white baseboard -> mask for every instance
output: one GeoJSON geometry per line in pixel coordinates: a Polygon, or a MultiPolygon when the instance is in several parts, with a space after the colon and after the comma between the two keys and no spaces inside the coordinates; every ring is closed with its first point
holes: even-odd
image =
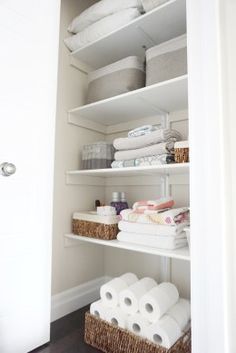
{"type": "Polygon", "coordinates": [[[104,276],[88,282],[60,293],[52,296],[51,307],[51,322],[52,322],[64,316],[85,306],[98,299],[99,299],[99,291],[101,286],[109,280],[109,277],[104,276]]]}

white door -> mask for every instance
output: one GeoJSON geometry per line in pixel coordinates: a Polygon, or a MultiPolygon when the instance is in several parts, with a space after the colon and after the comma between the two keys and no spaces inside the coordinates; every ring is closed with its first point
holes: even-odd
{"type": "Polygon", "coordinates": [[[0,163],[7,162],[13,163],[16,167],[16,173],[7,177],[0,174],[0,353],[25,353],[49,341],[50,316],[51,240],[52,211],[54,132],[55,119],[57,64],[59,28],[59,13],[60,9],[59,0],[0,0],[0,163]]]}

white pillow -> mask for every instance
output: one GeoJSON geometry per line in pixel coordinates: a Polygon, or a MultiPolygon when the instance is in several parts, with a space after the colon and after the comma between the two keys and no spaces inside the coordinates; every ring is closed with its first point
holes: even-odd
{"type": "Polygon", "coordinates": [[[65,45],[72,51],[74,51],[88,44],[97,40],[106,35],[130,22],[134,19],[141,15],[139,11],[135,8],[131,8],[126,10],[120,11],[112,15],[106,17],[88,27],[81,32],[76,34],[69,37],[64,40],[65,45]]]}
{"type": "Polygon", "coordinates": [[[72,21],[67,30],[72,33],[77,33],[83,30],[92,24],[104,18],[105,17],[115,13],[122,10],[132,8],[138,8],[141,12],[143,8],[142,5],[141,0],[101,0],[90,7],[84,11],[72,21]]]}

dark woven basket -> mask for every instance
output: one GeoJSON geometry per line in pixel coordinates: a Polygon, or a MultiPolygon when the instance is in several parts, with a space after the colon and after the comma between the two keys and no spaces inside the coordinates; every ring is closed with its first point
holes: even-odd
{"type": "Polygon", "coordinates": [[[188,163],[189,161],[189,148],[175,148],[175,162],[178,163],[188,163]]]}
{"type": "Polygon", "coordinates": [[[107,240],[111,240],[116,239],[118,232],[118,224],[112,224],[110,225],[99,223],[87,221],[72,219],[72,224],[73,234],[92,238],[107,240]]]}
{"type": "Polygon", "coordinates": [[[84,338],[86,343],[103,352],[108,353],[191,353],[191,334],[190,330],[183,335],[169,350],[160,346],[154,344],[147,340],[141,338],[131,333],[126,330],[122,329],[110,324],[89,313],[86,313],[85,318],[85,334],[84,338]]]}

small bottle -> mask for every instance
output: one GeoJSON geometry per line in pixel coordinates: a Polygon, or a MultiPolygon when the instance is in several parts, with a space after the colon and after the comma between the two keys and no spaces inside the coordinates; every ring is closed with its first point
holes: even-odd
{"type": "Polygon", "coordinates": [[[98,209],[96,208],[101,206],[101,204],[100,200],[95,200],[95,209],[98,209]]]}
{"type": "Polygon", "coordinates": [[[124,209],[128,209],[129,207],[127,201],[126,202],[125,192],[121,192],[121,196],[122,210],[124,209]]]}
{"type": "Polygon", "coordinates": [[[120,193],[118,192],[113,192],[112,195],[112,200],[110,204],[110,205],[116,209],[117,216],[118,215],[120,214],[121,200],[120,193]]]}

